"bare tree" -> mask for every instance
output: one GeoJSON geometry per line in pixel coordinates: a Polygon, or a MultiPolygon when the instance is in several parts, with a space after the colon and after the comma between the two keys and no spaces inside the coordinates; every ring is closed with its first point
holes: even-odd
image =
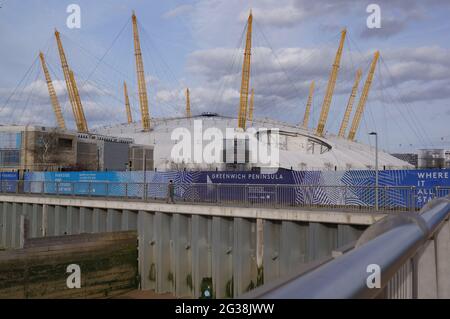
{"type": "Polygon", "coordinates": [[[45,166],[51,166],[61,164],[63,154],[59,148],[58,142],[59,140],[59,136],[58,132],[52,131],[47,132],[39,132],[36,137],[35,144],[33,151],[35,159],[35,164],[39,164],[45,166]]]}

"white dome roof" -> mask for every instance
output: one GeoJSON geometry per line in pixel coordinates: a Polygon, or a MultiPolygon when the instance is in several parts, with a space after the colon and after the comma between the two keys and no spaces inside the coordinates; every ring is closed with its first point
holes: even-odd
{"type": "MultiPolygon", "coordinates": [[[[285,123],[269,119],[258,119],[247,123],[248,127],[272,129],[280,129],[280,167],[297,170],[325,170],[374,169],[375,148],[332,135],[328,135],[324,137],[318,137],[308,130],[285,123]]],[[[173,118],[151,119],[151,132],[143,132],[140,122],[101,127],[96,129],[96,133],[121,137],[133,138],[136,144],[150,145],[154,146],[154,166],[159,170],[169,170],[174,168],[171,158],[171,151],[176,142],[171,139],[172,130],[183,127],[193,132],[194,120],[201,120],[203,130],[212,127],[218,128],[225,135],[225,128],[233,128],[237,126],[237,119],[213,114],[209,116],[195,116],[191,118],[173,118]]],[[[379,167],[389,169],[405,169],[414,167],[410,164],[379,150],[379,167]]],[[[215,165],[185,163],[187,168],[200,170],[213,169],[215,165]]]]}

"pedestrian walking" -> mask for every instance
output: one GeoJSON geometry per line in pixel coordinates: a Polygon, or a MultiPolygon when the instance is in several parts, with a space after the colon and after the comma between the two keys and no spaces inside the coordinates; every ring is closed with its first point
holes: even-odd
{"type": "Polygon", "coordinates": [[[168,188],[167,199],[166,203],[174,203],[174,185],[172,180],[169,180],[168,188]]]}

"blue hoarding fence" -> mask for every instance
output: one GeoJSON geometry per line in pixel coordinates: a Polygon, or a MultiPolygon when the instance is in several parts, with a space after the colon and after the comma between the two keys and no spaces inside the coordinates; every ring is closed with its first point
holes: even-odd
{"type": "Polygon", "coordinates": [[[19,184],[18,183],[19,176],[18,172],[0,172],[0,188],[2,192],[11,192],[9,193],[17,192],[19,184]]]}
{"type": "MultiPolygon", "coordinates": [[[[119,195],[125,192],[132,194],[154,197],[161,196],[161,187],[155,187],[146,191],[135,186],[135,190],[122,189],[126,183],[128,188],[133,183],[165,184],[172,179],[181,188],[180,192],[189,196],[201,196],[208,199],[214,186],[208,186],[208,193],[201,191],[195,192],[183,185],[196,184],[219,185],[248,185],[248,191],[249,201],[253,196],[254,200],[272,202],[278,197],[294,198],[294,194],[298,201],[311,201],[315,204],[318,199],[327,205],[339,203],[344,195],[352,205],[372,205],[375,196],[370,194],[363,187],[375,187],[375,170],[321,171],[296,171],[281,169],[272,173],[265,173],[257,171],[176,171],[156,172],[152,171],[114,172],[97,172],[93,171],[77,172],[29,172],[25,174],[25,181],[39,181],[67,183],[78,182],[75,190],[69,189],[63,183],[58,191],[62,193],[73,192],[77,194],[115,194],[119,195]],[[300,187],[296,192],[292,188],[281,193],[274,190],[275,185],[296,185],[300,187]],[[91,190],[87,189],[90,183],[99,183],[91,190]],[[106,189],[101,183],[110,183],[110,189],[106,189]],[[314,191],[307,189],[313,185],[314,191]]],[[[412,199],[406,194],[406,188],[414,187],[415,207],[421,207],[430,200],[441,195],[450,184],[450,169],[434,170],[384,170],[379,173],[379,200],[386,198],[390,202],[394,201],[397,206],[406,205],[407,201],[412,199]]],[[[236,197],[244,196],[234,187],[235,194],[226,196],[236,197]]],[[[57,192],[50,187],[56,187],[50,183],[46,186],[49,192],[57,192]]],[[[221,192],[226,192],[226,186],[221,186],[221,192]]],[[[15,184],[10,183],[10,190],[15,184]]]]}

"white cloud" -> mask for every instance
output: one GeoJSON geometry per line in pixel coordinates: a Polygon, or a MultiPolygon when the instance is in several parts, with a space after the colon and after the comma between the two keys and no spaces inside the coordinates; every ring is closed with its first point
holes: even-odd
{"type": "MultiPolygon", "coordinates": [[[[312,80],[327,80],[336,48],[282,48],[273,52],[270,48],[260,47],[252,50],[252,74],[252,80],[258,81],[259,77],[265,78],[272,76],[271,85],[275,85],[285,77],[285,81],[297,79],[301,81],[312,80]]],[[[381,52],[383,60],[382,62],[383,72],[387,72],[387,76],[392,76],[395,80],[403,82],[408,81],[425,81],[447,79],[450,72],[450,49],[435,47],[404,48],[392,49],[381,52]],[[384,69],[387,65],[388,70],[384,69]]],[[[236,63],[234,68],[229,67],[230,56],[234,54],[232,49],[216,49],[196,51],[190,57],[188,61],[188,69],[197,75],[201,75],[210,80],[216,80],[220,78],[237,80],[232,75],[240,75],[241,63],[236,63]]],[[[362,55],[358,52],[350,52],[346,51],[341,61],[340,80],[352,82],[356,67],[367,68],[374,52],[368,52],[362,55]]]]}
{"type": "Polygon", "coordinates": [[[183,4],[185,5],[180,5],[166,12],[163,16],[165,18],[171,18],[185,14],[193,10],[193,6],[189,4],[183,4]]]}
{"type": "MultiPolygon", "coordinates": [[[[8,103],[2,109],[1,113],[3,117],[8,119],[8,123],[25,124],[37,124],[54,126],[56,123],[50,99],[46,82],[40,79],[30,83],[14,93],[8,103]]],[[[84,85],[79,85],[79,91],[84,111],[88,122],[97,122],[105,120],[105,113],[104,108],[99,100],[107,94],[112,94],[106,89],[99,89],[90,82],[88,82],[84,85]]],[[[68,98],[65,82],[61,80],[54,80],[53,83],[66,122],[71,123],[73,117],[71,107],[68,98]]],[[[0,94],[8,96],[14,91],[9,88],[0,88],[0,94]]]]}
{"type": "MultiPolygon", "coordinates": [[[[255,22],[254,45],[251,70],[251,86],[255,88],[256,113],[262,116],[271,116],[275,118],[294,119],[303,111],[309,85],[312,80],[316,81],[315,107],[320,108],[338,40],[325,41],[330,37],[336,35],[343,24],[349,23],[350,35],[364,33],[367,2],[356,2],[352,0],[260,0],[256,1],[228,0],[200,0],[188,5],[184,4],[167,11],[161,18],[184,17],[183,26],[191,36],[193,43],[184,47],[184,51],[167,53],[168,59],[176,59],[184,70],[180,73],[184,83],[167,83],[153,75],[146,75],[151,116],[175,115],[174,110],[183,113],[185,103],[184,92],[185,86],[190,86],[192,110],[195,115],[203,111],[217,111],[222,114],[236,115],[238,106],[242,60],[242,51],[233,49],[242,32],[251,6],[255,22]],[[262,41],[260,24],[275,48],[275,53],[262,41]],[[323,43],[322,48],[311,43],[323,43]]],[[[433,34],[427,30],[430,40],[419,37],[422,47],[398,37],[402,41],[394,42],[388,37],[409,32],[416,40],[416,35],[412,34],[411,21],[419,19],[426,27],[433,9],[448,5],[450,1],[440,0],[430,0],[425,3],[417,0],[379,0],[384,18],[384,29],[375,34],[366,34],[372,40],[358,39],[357,43],[362,49],[363,53],[352,51],[350,59],[347,42],[333,100],[332,111],[343,109],[349,94],[356,68],[363,67],[365,77],[375,45],[389,48],[381,51],[390,73],[381,62],[369,97],[370,102],[380,101],[382,81],[384,90],[395,90],[406,101],[428,107],[428,101],[449,99],[450,51],[439,46],[425,46],[433,41],[433,34]],[[398,85],[394,88],[390,81],[390,75],[398,85]]],[[[121,122],[125,120],[120,83],[123,79],[122,75],[101,73],[99,68],[89,83],[81,89],[82,100],[90,125],[113,122],[115,115],[121,122]],[[116,99],[105,102],[104,97],[112,94],[116,99]],[[111,90],[101,89],[105,86],[111,90]]],[[[24,117],[18,117],[25,105],[27,94],[13,98],[13,108],[1,114],[5,122],[10,120],[55,122],[45,82],[41,80],[21,91],[30,94],[33,88],[33,96],[24,117]]],[[[67,120],[72,118],[70,105],[67,101],[64,81],[53,81],[67,120]]],[[[134,68],[130,68],[131,52],[128,59],[118,59],[117,67],[121,70],[127,69],[126,74],[135,79],[134,68]]],[[[129,81],[129,92],[134,110],[139,110],[136,83],[129,81]]],[[[37,50],[38,44],[26,44],[19,41],[12,54],[37,50]]],[[[158,30],[166,42],[173,41],[172,33],[158,30]]],[[[75,69],[85,72],[86,63],[82,58],[75,69]]],[[[6,62],[3,69],[20,70],[14,63],[6,62]]],[[[68,49],[75,62],[79,55],[68,45],[68,49]]],[[[6,98],[12,90],[0,89],[0,94],[6,98]]],[[[91,42],[96,44],[99,33],[93,33],[91,42]]],[[[151,65],[148,61],[143,61],[149,72],[151,65]]],[[[117,46],[110,53],[116,58],[117,46]]],[[[163,23],[177,23],[177,18],[163,23]]],[[[4,81],[3,86],[14,86],[4,81]]],[[[125,10],[116,16],[123,16],[125,10]]],[[[124,38],[131,39],[129,34],[124,38]]]]}
{"type": "Polygon", "coordinates": [[[158,77],[148,74],[145,77],[146,84],[149,85],[153,86],[156,85],[160,84],[161,81],[160,80],[158,77]]]}
{"type": "MultiPolygon", "coordinates": [[[[47,84],[44,80],[39,79],[30,83],[24,87],[17,93],[12,96],[12,101],[20,101],[24,102],[31,99],[35,102],[42,103],[49,102],[50,100],[47,84]]],[[[89,98],[95,99],[106,94],[112,94],[106,89],[101,89],[96,86],[91,82],[84,83],[79,83],[78,86],[80,96],[89,96],[89,98]]],[[[67,99],[67,91],[65,81],[61,80],[53,80],[52,82],[56,93],[59,99],[63,101],[67,99]]],[[[11,94],[13,90],[5,88],[0,91],[4,94],[11,94]]]]}
{"type": "MultiPolygon", "coordinates": [[[[252,9],[252,13],[257,17],[259,23],[278,27],[291,27],[300,22],[305,18],[305,12],[298,8],[293,6],[281,6],[283,7],[262,8],[258,8],[252,9]]],[[[248,19],[249,11],[243,11],[240,15],[240,21],[245,21],[248,19]]]]}
{"type": "Polygon", "coordinates": [[[170,90],[164,89],[166,90],[160,90],[156,92],[156,101],[159,102],[166,102],[181,101],[183,97],[183,92],[175,89],[176,90],[170,90]]]}

